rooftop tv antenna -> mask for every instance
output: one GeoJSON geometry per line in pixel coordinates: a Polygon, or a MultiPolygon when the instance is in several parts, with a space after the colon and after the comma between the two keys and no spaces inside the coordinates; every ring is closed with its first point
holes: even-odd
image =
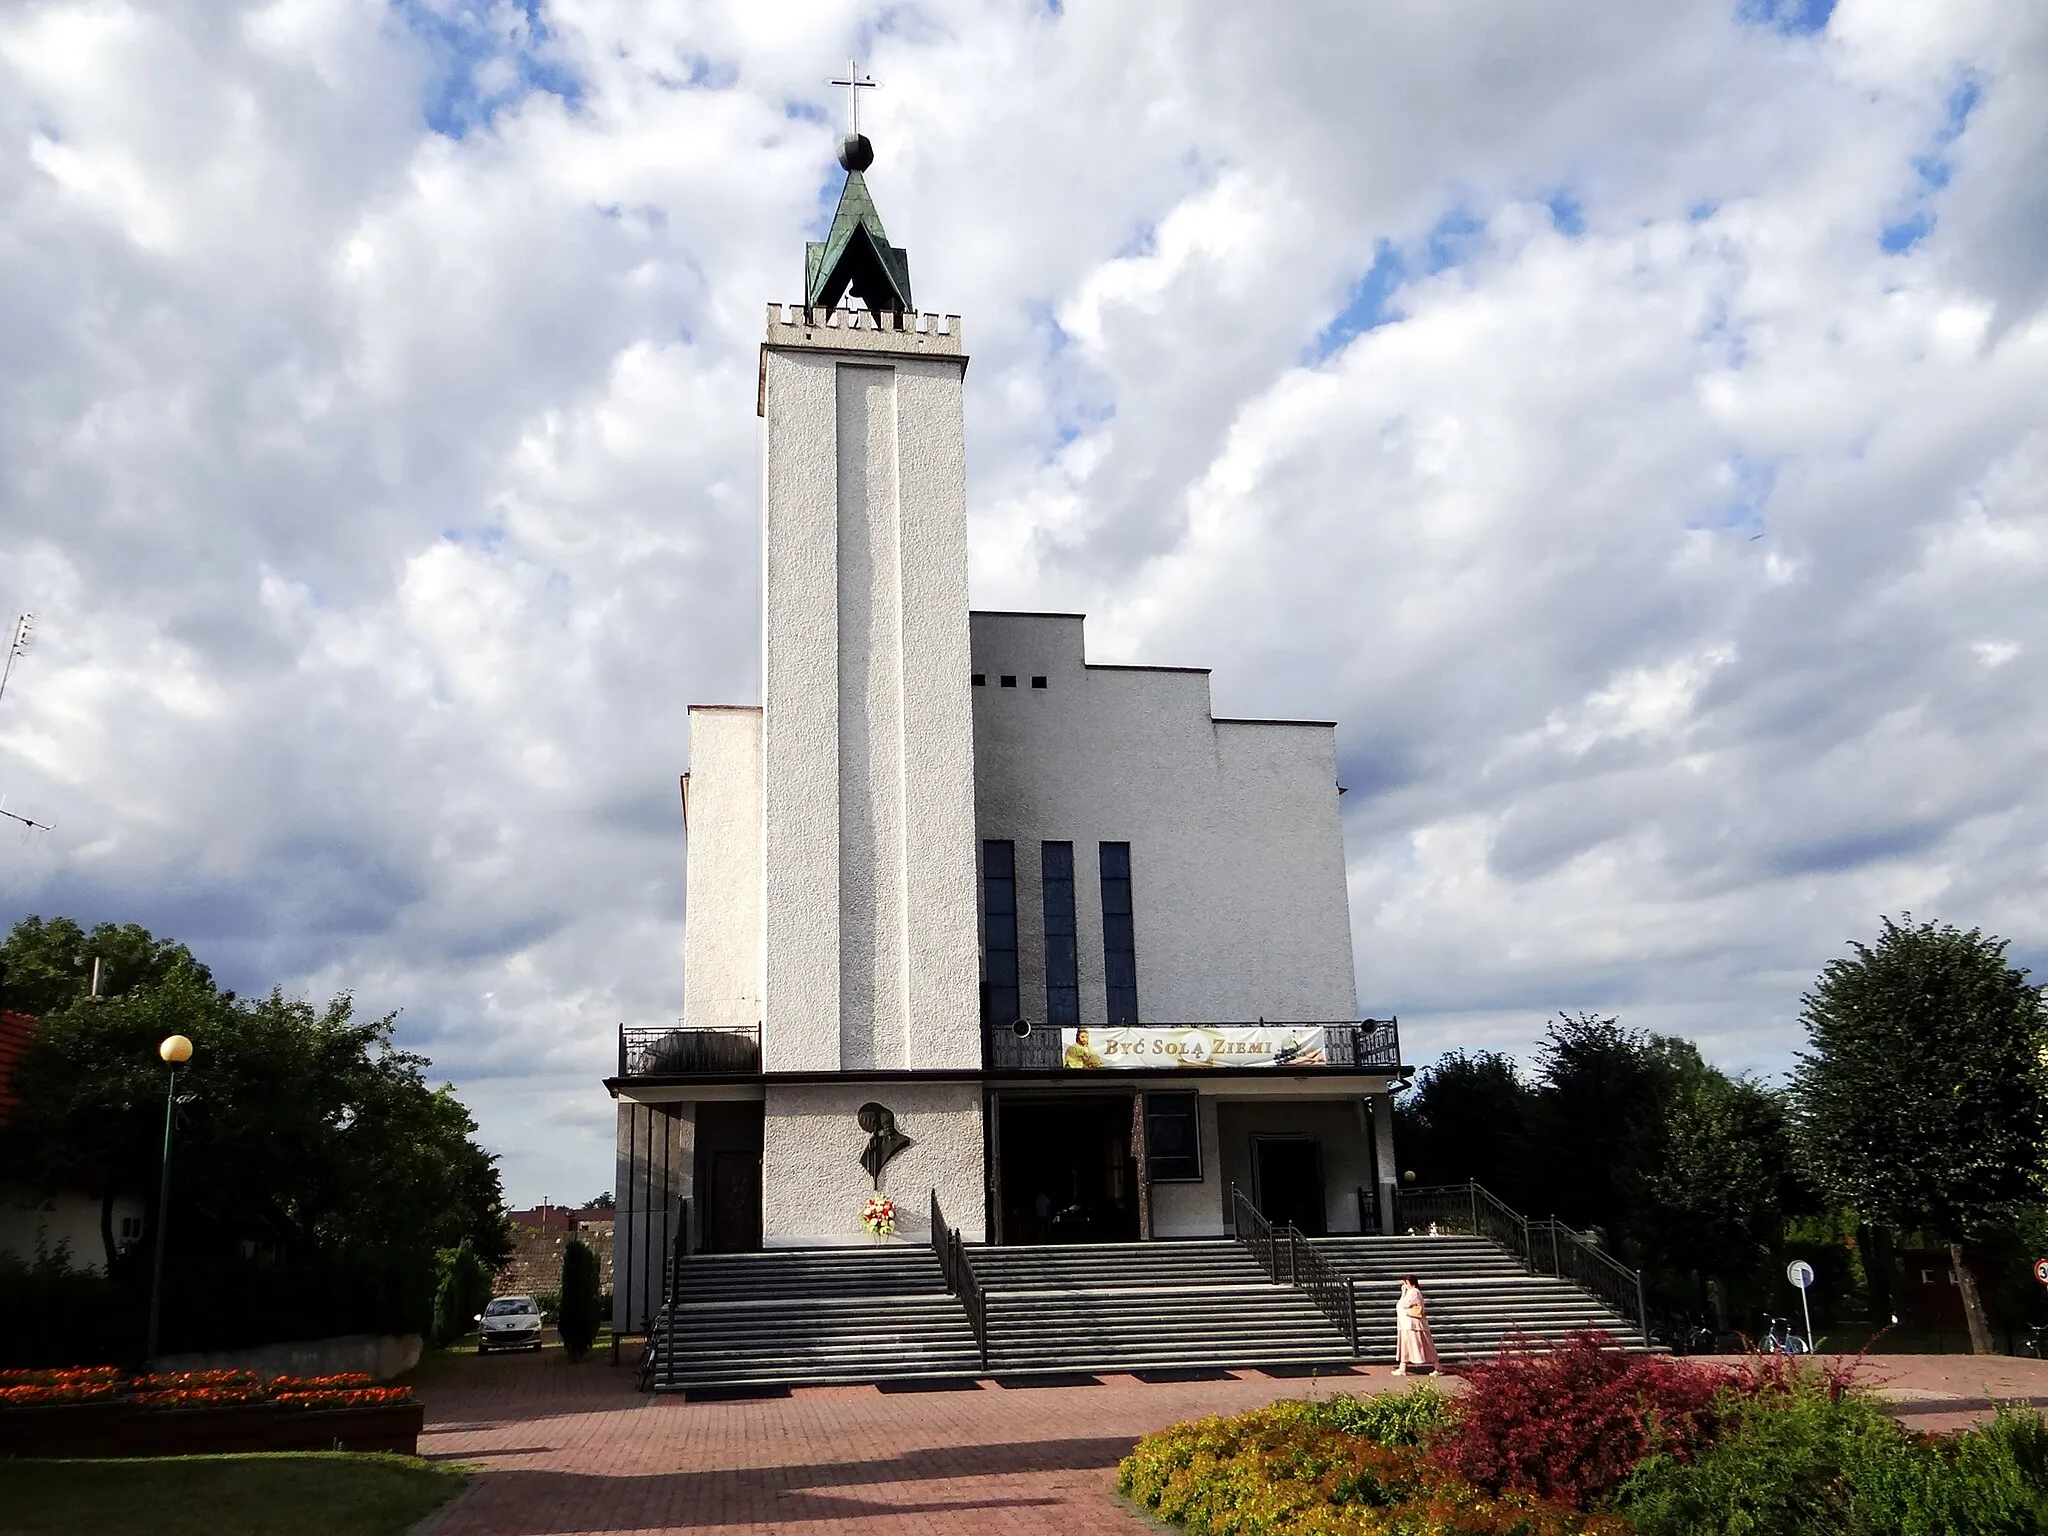
{"type": "Polygon", "coordinates": [[[33,613],[24,612],[17,616],[6,654],[4,667],[0,667],[0,697],[3,697],[15,662],[26,653],[32,643],[34,620],[33,613]]]}
{"type": "Polygon", "coordinates": [[[0,817],[21,825],[24,830],[24,836],[36,830],[50,831],[54,830],[53,824],[43,823],[30,817],[6,810],[3,803],[0,803],[0,817]]]}
{"type": "MultiPolygon", "coordinates": [[[[0,665],[0,697],[3,697],[15,663],[30,647],[33,637],[34,615],[25,611],[17,616],[6,652],[4,665],[0,665]]],[[[4,799],[0,799],[0,817],[23,826],[24,838],[36,830],[52,831],[54,826],[5,809],[4,799]]]]}

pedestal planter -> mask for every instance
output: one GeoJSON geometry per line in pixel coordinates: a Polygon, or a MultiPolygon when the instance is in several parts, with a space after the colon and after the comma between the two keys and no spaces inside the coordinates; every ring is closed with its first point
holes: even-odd
{"type": "Polygon", "coordinates": [[[112,1400],[66,1403],[0,1409],[0,1457],[103,1456],[121,1454],[118,1448],[121,1427],[131,1414],[127,1404],[112,1400]]]}
{"type": "Polygon", "coordinates": [[[268,1448],[275,1450],[320,1450],[381,1451],[417,1455],[417,1441],[423,1427],[423,1406],[417,1402],[345,1409],[298,1409],[286,1407],[273,1409],[268,1448]]]}
{"type": "Polygon", "coordinates": [[[106,1457],[214,1454],[290,1450],[388,1451],[416,1455],[424,1409],[417,1401],[350,1408],[313,1408],[262,1402],[171,1408],[115,1401],[0,1408],[0,1457],[106,1457]]]}
{"type": "Polygon", "coordinates": [[[116,1455],[157,1456],[230,1453],[269,1449],[269,1429],[275,1411],[268,1403],[256,1403],[186,1408],[132,1408],[119,1428],[116,1455]]]}

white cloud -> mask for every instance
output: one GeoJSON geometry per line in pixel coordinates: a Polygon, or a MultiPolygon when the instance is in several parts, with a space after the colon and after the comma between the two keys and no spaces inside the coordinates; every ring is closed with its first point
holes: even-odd
{"type": "Polygon", "coordinates": [[[802,242],[829,209],[836,62],[857,45],[885,85],[863,109],[880,157],[870,180],[925,305],[967,316],[976,601],[1089,611],[1098,655],[1214,665],[1221,710],[1339,718],[1363,1004],[1404,1014],[1413,1055],[1455,1042],[1524,1048],[1553,1007],[1617,1007],[1633,1022],[1694,1033],[1730,1064],[1783,1065],[1804,980],[1882,912],[1909,906],[2048,948],[2038,669],[2048,528],[2048,210],[2037,169],[2048,130],[2048,24],[2026,7],[1846,0],[1809,36],[1740,23],[1729,4],[1376,9],[940,1],[915,11],[707,4],[682,13],[598,0],[484,8],[358,0],[15,6],[0,28],[0,604],[39,612],[44,638],[0,703],[0,792],[59,828],[0,855],[0,909],[140,920],[189,940],[235,984],[354,989],[463,1084],[523,1199],[607,1184],[610,1025],[672,1014],[680,991],[682,706],[754,696],[754,349],[763,301],[793,298],[802,242]]]}

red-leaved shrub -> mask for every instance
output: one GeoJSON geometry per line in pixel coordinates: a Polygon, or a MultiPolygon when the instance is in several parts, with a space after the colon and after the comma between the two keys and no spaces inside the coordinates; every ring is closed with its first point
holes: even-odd
{"type": "Polygon", "coordinates": [[[1542,1353],[1517,1340],[1492,1360],[1465,1370],[1468,1390],[1460,1400],[1458,1431],[1435,1447],[1434,1458],[1472,1484],[1493,1491],[1521,1492],[1586,1510],[1613,1491],[1645,1456],[1662,1450],[1685,1462],[1715,1433],[1715,1397],[1723,1387],[1741,1387],[1734,1374],[1660,1357],[1625,1354],[1609,1335],[1591,1330],[1573,1333],[1560,1345],[1542,1353]]]}

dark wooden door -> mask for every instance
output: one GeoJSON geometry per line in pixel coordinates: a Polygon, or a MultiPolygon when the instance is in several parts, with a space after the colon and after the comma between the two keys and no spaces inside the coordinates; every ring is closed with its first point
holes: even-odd
{"type": "Polygon", "coordinates": [[[1312,1137],[1295,1137],[1254,1137],[1253,1145],[1258,1203],[1262,1213],[1273,1225],[1290,1224],[1307,1236],[1322,1236],[1327,1232],[1319,1145],[1312,1137]]]}
{"type": "Polygon", "coordinates": [[[715,1252],[753,1251],[761,1246],[761,1154],[750,1151],[718,1150],[712,1154],[710,1199],[706,1215],[706,1247],[715,1252]]]}
{"type": "Polygon", "coordinates": [[[695,1188],[698,1198],[703,1248],[710,1251],[732,1252],[759,1249],[762,1239],[762,1194],[763,1102],[757,1101],[704,1101],[695,1106],[695,1188]]]}

